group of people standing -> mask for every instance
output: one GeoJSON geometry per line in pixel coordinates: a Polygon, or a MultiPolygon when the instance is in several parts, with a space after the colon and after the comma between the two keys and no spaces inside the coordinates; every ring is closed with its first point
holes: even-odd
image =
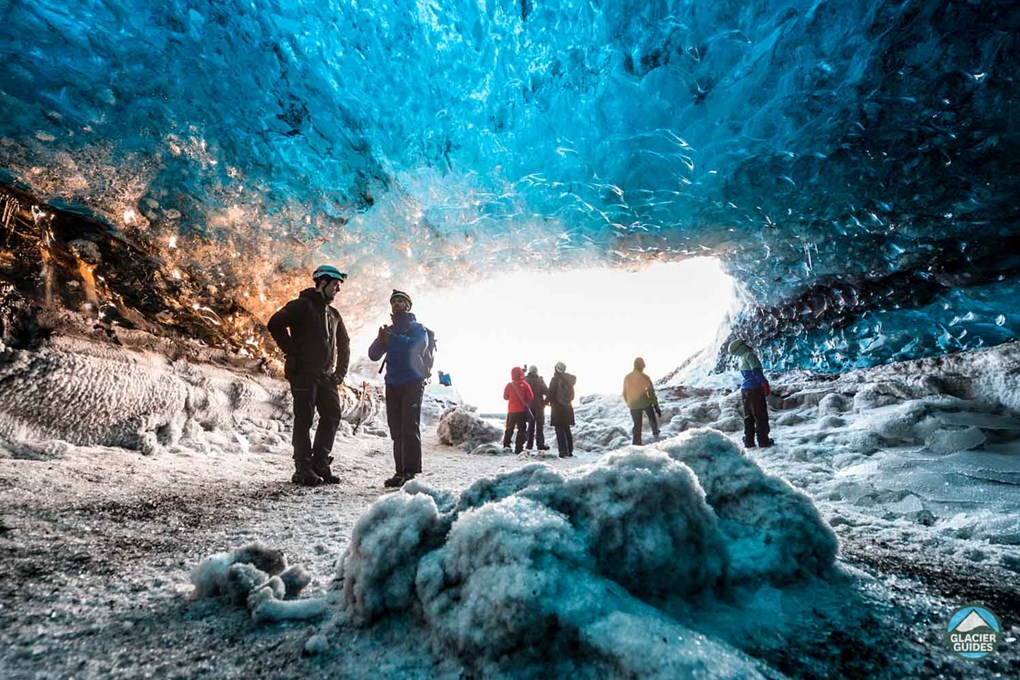
{"type": "MultiPolygon", "coordinates": [[[[565,365],[561,362],[556,364],[554,376],[548,388],[535,366],[529,366],[526,376],[521,366],[511,369],[511,381],[505,386],[503,398],[509,402],[502,447],[509,448],[515,429],[517,433],[514,452],[520,454],[524,449],[531,450],[537,441],[539,450],[549,450],[544,444],[544,406],[551,406],[551,424],[555,427],[560,458],[573,456],[573,439],[571,428],[575,423],[572,402],[576,377],[565,372],[565,365]]],[[[770,393],[770,387],[762,371],[762,364],[752,349],[740,339],[729,344],[729,353],[737,359],[743,380],[741,393],[744,416],[744,442],[747,447],[769,447],[775,442],[769,437],[768,413],[765,399],[770,393]]],[[[643,418],[648,418],[654,439],[660,436],[659,421],[662,413],[652,381],[644,372],[647,363],[639,356],[633,363],[633,371],[625,375],[622,396],[630,411],[632,419],[632,444],[642,445],[643,418]]]]}
{"type": "Polygon", "coordinates": [[[566,372],[566,365],[562,362],[556,362],[553,377],[547,386],[535,365],[530,366],[525,374],[523,367],[514,367],[511,371],[511,380],[504,388],[503,398],[508,401],[508,410],[503,441],[504,448],[509,448],[513,434],[516,429],[515,453],[520,453],[525,449],[532,450],[537,443],[538,450],[550,450],[545,444],[544,426],[546,405],[550,407],[550,423],[555,431],[559,458],[573,457],[574,443],[571,429],[575,423],[573,405],[576,376],[566,372]]]}
{"type": "MultiPolygon", "coordinates": [[[[550,420],[556,434],[559,457],[572,457],[574,448],[572,429],[575,423],[573,405],[575,376],[566,372],[565,363],[559,362],[555,365],[553,377],[548,386],[534,365],[527,368],[527,374],[521,366],[511,369],[511,379],[504,388],[503,399],[509,402],[502,447],[509,448],[515,431],[514,452],[518,454],[525,450],[532,450],[537,443],[538,450],[549,450],[544,441],[544,408],[550,406],[550,420]]],[[[644,372],[645,362],[639,357],[634,360],[634,370],[624,378],[623,397],[631,412],[633,423],[633,444],[640,445],[642,441],[642,427],[644,414],[648,417],[654,438],[659,436],[658,416],[662,416],[652,381],[644,372]]]]}
{"type": "MultiPolygon", "coordinates": [[[[293,451],[295,470],[291,481],[300,485],[338,484],[341,480],[331,471],[333,443],[342,417],[339,389],[350,365],[350,339],[339,312],[330,305],[348,275],[329,265],[322,265],[312,273],[312,285],[275,313],[268,322],[269,332],[285,356],[285,376],[290,384],[294,410],[293,451]],[[310,432],[316,410],[320,419],[313,442],[310,432]]],[[[393,446],[395,474],[383,482],[385,487],[398,488],[421,472],[422,454],[420,426],[422,400],[435,346],[433,333],[414,318],[410,294],[394,289],[389,299],[392,324],[381,326],[367,353],[373,362],[384,358],[387,421],[393,446]]],[[[546,405],[550,407],[550,423],[555,431],[559,457],[573,457],[574,396],[575,376],[567,372],[564,362],[556,362],[552,379],[547,386],[536,366],[513,368],[503,396],[509,402],[503,446],[508,449],[516,429],[515,453],[533,449],[546,450],[544,430],[546,405]]],[[[727,349],[737,360],[743,378],[744,446],[771,447],[766,399],[771,390],[757,355],[744,341],[734,340],[727,349]]],[[[641,445],[644,416],[648,418],[654,437],[658,437],[661,412],[651,379],[644,373],[645,361],[639,357],[634,360],[634,370],[624,378],[623,397],[633,417],[633,444],[641,445]]]]}

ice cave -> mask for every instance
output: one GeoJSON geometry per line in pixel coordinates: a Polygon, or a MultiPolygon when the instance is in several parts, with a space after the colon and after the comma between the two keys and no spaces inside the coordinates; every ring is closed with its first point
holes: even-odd
{"type": "Polygon", "coordinates": [[[1003,0],[167,0],[0,0],[0,572],[0,678],[1020,678],[1020,210],[1020,4],[1003,0]],[[708,262],[726,290],[725,306],[697,321],[691,306],[710,297],[707,273],[686,281],[671,273],[630,291],[619,280],[708,262]],[[312,348],[302,334],[322,338],[323,365],[305,385],[312,348]],[[493,375],[454,358],[490,353],[493,375]],[[683,322],[704,334],[692,348],[681,340],[683,322]]]}

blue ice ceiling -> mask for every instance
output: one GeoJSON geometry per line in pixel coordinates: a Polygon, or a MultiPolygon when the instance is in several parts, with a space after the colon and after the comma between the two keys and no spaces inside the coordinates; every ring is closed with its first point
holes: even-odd
{"type": "Polygon", "coordinates": [[[0,169],[47,200],[93,209],[131,237],[158,243],[170,236],[204,246],[175,261],[194,278],[215,270],[222,291],[238,293],[275,273],[299,270],[323,257],[339,260],[366,280],[498,267],[563,266],[596,260],[612,264],[682,254],[716,254],[740,281],[747,306],[738,330],[764,347],[773,365],[835,369],[998,343],[1015,337],[1020,267],[1017,198],[1020,181],[1016,80],[1020,63],[1020,8],[1013,2],[688,1],[455,0],[370,2],[77,0],[73,2],[0,0],[0,169]]]}

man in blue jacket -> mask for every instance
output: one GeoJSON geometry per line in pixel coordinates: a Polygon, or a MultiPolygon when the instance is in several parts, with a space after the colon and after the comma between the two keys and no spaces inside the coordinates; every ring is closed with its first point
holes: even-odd
{"type": "Polygon", "coordinates": [[[415,315],[410,312],[412,305],[411,297],[403,291],[393,290],[390,299],[392,325],[380,327],[378,335],[369,348],[369,359],[377,361],[385,355],[385,394],[388,424],[393,445],[395,475],[384,482],[384,487],[393,488],[401,486],[421,471],[421,440],[420,427],[421,407],[425,381],[429,372],[425,364],[425,354],[429,344],[427,328],[416,321],[415,315]]]}
{"type": "Polygon", "coordinates": [[[292,478],[293,483],[306,486],[341,482],[329,469],[333,459],[331,452],[342,415],[338,389],[347,372],[350,356],[350,341],[340,313],[330,305],[347,275],[329,264],[315,269],[312,276],[314,287],[303,290],[300,295],[275,313],[268,322],[268,330],[286,357],[285,376],[290,383],[294,409],[293,454],[296,470],[292,478]],[[309,434],[316,409],[320,415],[313,445],[309,434]]]}
{"type": "Polygon", "coordinates": [[[737,339],[728,344],[728,353],[736,358],[743,380],[741,392],[744,416],[744,443],[746,447],[755,447],[756,438],[758,447],[771,447],[774,442],[769,436],[770,430],[766,400],[770,392],[770,386],[763,373],[761,362],[753,350],[743,340],[737,339]]]}

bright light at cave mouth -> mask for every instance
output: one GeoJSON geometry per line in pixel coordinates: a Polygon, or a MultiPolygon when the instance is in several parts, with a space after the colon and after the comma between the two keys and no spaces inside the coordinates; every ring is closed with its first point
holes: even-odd
{"type": "Polygon", "coordinates": [[[636,356],[645,358],[648,375],[655,381],[714,340],[734,297],[734,285],[715,259],[700,258],[671,263],[657,263],[637,272],[611,269],[587,269],[553,273],[519,272],[498,276],[462,289],[415,296],[414,310],[418,319],[436,332],[438,349],[435,369],[449,373],[462,398],[485,413],[505,413],[502,391],[514,366],[535,364],[548,383],[556,361],[563,361],[577,378],[577,394],[619,393],[636,356]]]}

